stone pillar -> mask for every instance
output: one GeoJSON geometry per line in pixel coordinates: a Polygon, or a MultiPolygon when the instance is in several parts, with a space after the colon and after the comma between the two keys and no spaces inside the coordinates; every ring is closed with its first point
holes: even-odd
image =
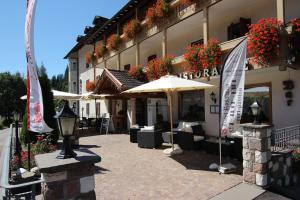
{"type": "Polygon", "coordinates": [[[282,21],[283,23],[285,20],[285,0],[276,0],[277,12],[277,19],[282,21]]]}
{"type": "Polygon", "coordinates": [[[95,190],[94,192],[95,184],[94,176],[95,170],[95,163],[99,162],[101,161],[101,157],[95,154],[90,151],[85,149],[81,149],[80,151],[74,151],[78,154],[76,158],[64,159],[57,159],[56,157],[60,151],[52,152],[54,153],[43,154],[35,156],[35,160],[38,168],[44,181],[42,184],[42,200],[53,200],[72,199],[91,200],[96,199],[95,190]]]}
{"type": "Polygon", "coordinates": [[[243,130],[243,180],[248,183],[255,184],[262,187],[268,187],[269,183],[268,170],[268,164],[271,157],[271,153],[270,149],[271,141],[270,137],[271,135],[271,126],[265,124],[259,125],[249,124],[242,124],[241,126],[243,130]]]}
{"type": "Polygon", "coordinates": [[[207,44],[208,43],[209,35],[209,18],[208,9],[207,7],[203,9],[203,38],[204,44],[207,44]]]}

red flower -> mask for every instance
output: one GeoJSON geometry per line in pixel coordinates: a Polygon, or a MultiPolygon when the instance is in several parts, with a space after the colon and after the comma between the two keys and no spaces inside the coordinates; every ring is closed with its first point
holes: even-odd
{"type": "Polygon", "coordinates": [[[169,55],[165,56],[167,57],[161,58],[157,58],[153,60],[148,63],[148,67],[146,69],[146,74],[149,81],[159,79],[159,78],[172,72],[172,61],[174,57],[169,55]]]}
{"type": "Polygon", "coordinates": [[[112,34],[107,40],[108,48],[110,51],[114,50],[118,50],[117,49],[120,43],[120,39],[119,35],[115,34],[112,34]]]}
{"type": "Polygon", "coordinates": [[[248,44],[248,48],[249,54],[253,56],[254,57],[254,61],[260,64],[264,64],[269,62],[277,53],[277,48],[279,40],[279,32],[278,30],[281,25],[282,27],[282,22],[274,18],[271,18],[267,19],[260,19],[256,24],[252,24],[248,27],[250,28],[249,33],[247,33],[248,38],[249,36],[248,44]]]}
{"type": "Polygon", "coordinates": [[[43,141],[43,136],[38,136],[37,139],[37,141],[43,141]]]}
{"type": "Polygon", "coordinates": [[[135,19],[131,20],[127,23],[124,25],[123,30],[125,40],[127,40],[132,39],[135,35],[136,34],[141,30],[141,26],[139,21],[135,19]]]}

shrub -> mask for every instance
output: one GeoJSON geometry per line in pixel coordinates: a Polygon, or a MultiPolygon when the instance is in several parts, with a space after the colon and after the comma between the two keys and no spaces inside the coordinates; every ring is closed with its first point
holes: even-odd
{"type": "Polygon", "coordinates": [[[32,144],[32,153],[35,155],[41,154],[48,153],[55,151],[57,149],[57,145],[55,145],[51,144],[49,140],[48,139],[44,139],[44,137],[42,136],[38,136],[37,141],[35,144],[32,144]]]}
{"type": "Polygon", "coordinates": [[[117,50],[120,43],[120,39],[119,35],[115,34],[112,34],[112,35],[108,37],[107,42],[108,48],[110,51],[115,50],[117,50]]]}
{"type": "MultiPolygon", "coordinates": [[[[19,156],[14,155],[11,160],[10,167],[13,170],[17,170],[19,167],[20,164],[24,169],[29,170],[28,161],[28,152],[26,151],[22,151],[21,154],[21,158],[17,157],[19,156]]],[[[30,153],[30,166],[31,168],[36,166],[33,153],[31,151],[30,153]]]]}
{"type": "Polygon", "coordinates": [[[167,56],[163,58],[157,58],[149,62],[146,70],[146,74],[149,81],[155,80],[158,79],[163,76],[167,75],[168,73],[172,73],[172,64],[173,56],[167,55],[169,56],[167,56]]]}
{"type": "Polygon", "coordinates": [[[133,68],[132,66],[128,72],[131,76],[140,81],[145,82],[147,81],[147,77],[145,71],[144,73],[144,68],[141,66],[133,66],[133,68]]]}
{"type": "Polygon", "coordinates": [[[245,35],[249,35],[248,44],[248,48],[249,54],[253,56],[254,57],[254,61],[259,64],[264,65],[268,64],[272,58],[276,56],[278,54],[279,36],[279,28],[283,26],[281,21],[280,21],[275,18],[264,18],[259,20],[256,24],[251,24],[249,28],[250,28],[249,32],[245,35]]]}
{"type": "Polygon", "coordinates": [[[97,44],[95,48],[95,55],[98,60],[99,58],[103,57],[107,50],[106,45],[104,44],[97,44]]]}
{"type": "Polygon", "coordinates": [[[127,41],[135,37],[136,34],[141,30],[141,26],[139,21],[135,19],[133,19],[131,20],[127,23],[124,25],[123,30],[124,35],[124,39],[127,41]]]}

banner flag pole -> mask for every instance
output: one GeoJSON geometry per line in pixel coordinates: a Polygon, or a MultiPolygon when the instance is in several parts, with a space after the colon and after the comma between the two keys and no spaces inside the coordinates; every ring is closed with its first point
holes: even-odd
{"type": "Polygon", "coordinates": [[[220,103],[219,110],[219,172],[224,174],[224,168],[222,166],[222,137],[228,136],[232,132],[237,128],[235,127],[239,124],[242,115],[243,105],[244,92],[245,78],[245,72],[247,57],[246,59],[247,51],[247,37],[246,37],[228,53],[223,63],[221,70],[220,76],[219,99],[220,103]]]}

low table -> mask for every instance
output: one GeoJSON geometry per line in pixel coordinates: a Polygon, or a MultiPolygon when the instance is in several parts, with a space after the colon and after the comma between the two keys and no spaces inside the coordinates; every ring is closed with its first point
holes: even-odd
{"type": "Polygon", "coordinates": [[[176,143],[177,142],[177,138],[176,135],[177,137],[177,132],[173,132],[175,131],[171,132],[163,132],[162,134],[163,142],[166,143],[172,143],[172,139],[171,137],[173,134],[173,143],[176,143]]]}

